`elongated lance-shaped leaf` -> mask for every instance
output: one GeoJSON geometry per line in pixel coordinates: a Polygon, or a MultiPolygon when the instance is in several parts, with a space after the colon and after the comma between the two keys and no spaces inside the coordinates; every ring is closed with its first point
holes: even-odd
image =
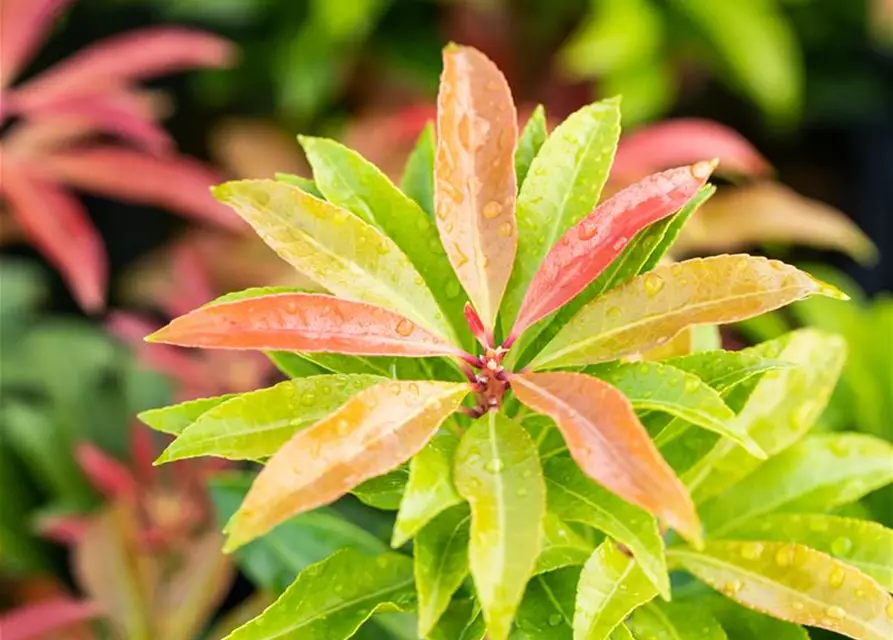
{"type": "Polygon", "coordinates": [[[533,278],[525,295],[515,324],[509,338],[517,337],[533,324],[557,310],[585,289],[621,252],[635,235],[645,227],[674,213],[689,201],[706,182],[715,166],[711,161],[669,170],[652,176],[620,192],[600,205],[590,214],[565,233],[549,251],[533,278]]]}
{"type": "Polygon", "coordinates": [[[893,530],[871,521],[824,514],[783,514],[764,515],[757,519],[750,520],[730,531],[727,537],[740,540],[796,542],[835,557],[844,562],[855,567],[875,580],[888,591],[893,591],[893,530]]]}
{"type": "Polygon", "coordinates": [[[520,401],[532,409],[553,419],[564,437],[572,457],[586,474],[624,499],[656,515],[687,538],[697,543],[700,539],[700,525],[693,504],[684,487],[655,448],[628,401],[617,389],[602,381],[584,374],[565,372],[538,374],[534,373],[511,376],[512,388],[520,401]]]}
{"type": "Polygon", "coordinates": [[[431,220],[434,221],[434,168],[435,136],[433,123],[429,122],[421,132],[415,146],[408,159],[404,168],[401,181],[401,190],[418,204],[431,220]]]}
{"type": "Polygon", "coordinates": [[[545,512],[545,488],[536,447],[523,427],[501,414],[490,412],[475,422],[463,436],[455,456],[455,480],[458,491],[470,503],[472,516],[469,555],[470,570],[487,625],[488,637],[494,640],[505,640],[509,633],[515,612],[522,598],[525,586],[533,571],[541,546],[542,522],[545,512]]]}
{"type": "Polygon", "coordinates": [[[566,458],[554,458],[543,464],[547,485],[549,510],[567,521],[580,522],[602,531],[629,549],[648,578],[667,600],[670,596],[670,584],[664,554],[664,544],[656,520],[645,511],[622,500],[594,482],[582,472],[574,461],[566,458]]]}
{"type": "Polygon", "coordinates": [[[578,583],[574,621],[574,640],[607,640],[613,630],[618,627],[631,611],[654,598],[658,593],[634,559],[622,553],[613,541],[607,540],[598,547],[584,567],[578,583]]]}
{"type": "Polygon", "coordinates": [[[302,571],[292,585],[263,613],[227,636],[225,640],[327,640],[351,637],[364,622],[376,612],[405,611],[413,607],[415,601],[411,558],[393,552],[371,557],[351,549],[344,549],[302,571]]]}
{"type": "Polygon", "coordinates": [[[707,606],[712,614],[718,619],[723,628],[733,640],[765,640],[769,638],[776,640],[810,640],[810,636],[804,627],[777,619],[744,607],[735,602],[724,597],[717,593],[701,593],[698,598],[699,602],[707,606]]]}
{"type": "Polygon", "coordinates": [[[225,394],[225,395],[208,398],[203,398],[165,407],[144,411],[136,416],[145,424],[157,431],[173,435],[178,435],[197,420],[202,414],[234,397],[238,394],[225,394]]]}
{"type": "Polygon", "coordinates": [[[333,501],[364,481],[390,471],[418,452],[428,441],[443,421],[457,409],[469,389],[467,384],[428,381],[412,382],[401,381],[378,384],[355,395],[338,410],[314,425],[295,434],[270,460],[258,476],[240,509],[227,526],[227,550],[232,550],[261,535],[289,517],[333,501]]]}
{"type": "Polygon", "coordinates": [[[827,511],[854,501],[876,489],[893,482],[893,446],[877,437],[855,433],[833,433],[808,437],[763,464],[733,487],[704,503],[701,510],[707,530],[714,535],[727,534],[740,524],[773,512],[799,512],[803,513],[827,511]]]}
{"type": "Polygon", "coordinates": [[[276,173],[275,178],[277,181],[292,185],[311,195],[321,199],[325,199],[323,195],[320,191],[313,179],[286,173],[276,173]]]}
{"type": "Polygon", "coordinates": [[[637,637],[653,640],[726,640],[727,636],[721,625],[705,606],[696,603],[676,602],[662,602],[655,600],[636,609],[632,614],[628,624],[637,637]]]}
{"type": "Polygon", "coordinates": [[[536,576],[529,583],[516,617],[517,628],[523,633],[525,638],[547,638],[551,640],[573,640],[573,620],[577,585],[582,567],[566,567],[536,576]]]}
{"type": "Polygon", "coordinates": [[[582,308],[530,364],[534,368],[550,368],[590,364],[615,359],[646,350],[664,343],[686,327],[702,324],[725,324],[758,315],[811,295],[818,294],[845,299],[846,295],[795,268],[775,260],[743,255],[733,255],[690,260],[658,268],[634,279],[594,300],[582,308]]]}
{"type": "Polygon", "coordinates": [[[519,229],[518,252],[503,306],[502,317],[503,330],[507,334],[516,316],[527,288],[541,262],[554,243],[567,229],[581,220],[596,206],[607,178],[620,133],[619,98],[613,98],[585,106],[571,115],[551,133],[532,162],[519,192],[517,213],[519,229]]]}
{"type": "Polygon", "coordinates": [[[286,381],[268,388],[242,394],[206,411],[184,430],[159,458],[157,463],[207,455],[237,460],[258,460],[271,456],[298,431],[313,424],[332,413],[357,392],[384,381],[380,377],[363,375],[321,375],[286,381]]]}
{"type": "Polygon", "coordinates": [[[403,193],[376,167],[357,153],[332,140],[301,136],[299,138],[314,172],[316,183],[327,200],[350,211],[368,223],[380,228],[411,261],[428,286],[439,306],[456,331],[461,331],[466,338],[467,347],[471,345],[463,314],[464,297],[460,296],[461,287],[445,254],[435,225],[418,204],[403,193]]]}
{"type": "Polygon", "coordinates": [[[447,337],[451,336],[451,329],[423,279],[406,256],[393,241],[374,227],[342,208],[315,197],[291,185],[269,180],[245,180],[225,183],[213,189],[214,197],[232,208],[250,224],[262,239],[286,261],[336,296],[381,306],[403,315],[433,331],[447,337]]]}
{"type": "Polygon", "coordinates": [[[486,634],[486,630],[478,601],[474,598],[454,598],[447,610],[441,617],[437,625],[431,632],[426,640],[483,640],[486,634]]]}
{"type": "Polygon", "coordinates": [[[687,549],[673,549],[667,552],[671,565],[688,571],[710,586],[736,602],[786,621],[829,629],[859,640],[887,640],[893,636],[893,598],[873,580],[856,569],[822,553],[798,544],[772,542],[710,541],[701,552],[687,549]]]}
{"type": "Polygon", "coordinates": [[[442,430],[409,462],[409,478],[401,500],[400,506],[394,526],[391,544],[395,548],[401,546],[440,512],[462,501],[453,483],[453,459],[460,439],[452,431],[442,430]]]}
{"type": "Polygon", "coordinates": [[[547,511],[543,523],[543,535],[540,554],[537,559],[534,575],[550,572],[563,567],[574,565],[583,565],[595,549],[595,543],[592,536],[580,534],[550,511],[547,511]]]}
{"type": "Polygon", "coordinates": [[[452,597],[469,573],[468,555],[470,516],[467,505],[458,505],[437,516],[420,531],[414,543],[414,572],[418,597],[418,636],[425,639],[448,607],[452,597]]]}
{"type": "Polygon", "coordinates": [[[752,455],[764,458],[764,454],[752,440],[744,429],[736,429],[735,414],[725,403],[719,393],[695,375],[662,363],[652,362],[634,363],[609,363],[587,367],[586,373],[594,375],[619,389],[631,402],[635,409],[664,412],[696,425],[730,438],[745,447],[752,455]]]}
{"type": "Polygon", "coordinates": [[[280,350],[311,352],[332,352],[357,355],[399,355],[413,357],[462,354],[461,350],[407,318],[381,307],[365,303],[346,300],[327,295],[294,293],[265,296],[202,307],[176,319],[162,329],[147,337],[146,341],[205,348],[280,350]]]}
{"type": "Polygon", "coordinates": [[[515,216],[516,184],[514,153],[517,142],[517,115],[507,82],[496,66],[480,52],[472,48],[449,45],[443,52],[444,67],[438,98],[437,144],[435,159],[435,209],[437,224],[444,247],[456,273],[487,328],[492,330],[516,254],[517,234],[515,216]]]}
{"type": "Polygon", "coordinates": [[[544,107],[540,103],[532,112],[528,121],[521,132],[515,154],[516,179],[520,189],[523,184],[532,162],[540,150],[547,137],[547,126],[544,107]]]}

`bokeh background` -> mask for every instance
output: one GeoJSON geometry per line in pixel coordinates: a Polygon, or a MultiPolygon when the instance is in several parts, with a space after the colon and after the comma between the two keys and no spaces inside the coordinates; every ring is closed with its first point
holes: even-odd
{"type": "MultiPolygon", "coordinates": [[[[220,637],[232,617],[261,606],[303,566],[355,534],[371,546],[378,521],[358,503],[342,506],[367,531],[333,534],[321,524],[315,535],[281,536],[284,550],[255,548],[250,562],[219,557],[216,526],[246,488],[233,480],[215,484],[217,466],[185,463],[163,475],[148,464],[160,444],[132,421],[135,412],[168,402],[256,388],[278,375],[263,358],[196,353],[143,345],[139,339],[158,324],[229,290],[300,280],[206,195],[209,184],[226,178],[271,177],[276,172],[311,175],[294,136],[301,134],[331,136],[358,150],[398,181],[407,156],[433,114],[442,48],[449,40],[478,47],[505,71],[523,119],[541,103],[552,126],[586,103],[622,93],[627,149],[614,186],[677,163],[718,155],[724,160],[719,193],[683,239],[677,255],[700,255],[744,249],[805,265],[851,292],[856,301],[845,310],[815,302],[729,331],[730,346],[777,335],[787,327],[813,323],[845,334],[852,357],[822,427],[861,430],[893,439],[893,107],[893,3],[888,0],[62,0],[0,0],[0,127],[0,610],[11,616],[26,604],[117,600],[123,613],[99,637],[139,638],[140,617],[167,616],[172,603],[122,599],[143,561],[156,566],[154,581],[190,598],[196,615],[173,623],[164,638],[220,637]]],[[[397,617],[368,637],[412,637],[397,617]]],[[[892,525],[890,492],[874,497],[876,517],[892,525]]],[[[75,626],[47,638],[91,638],[93,631],[75,626]]]]}

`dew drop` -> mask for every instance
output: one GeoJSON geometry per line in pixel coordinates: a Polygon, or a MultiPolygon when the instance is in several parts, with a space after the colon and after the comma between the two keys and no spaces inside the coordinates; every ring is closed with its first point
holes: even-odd
{"type": "Polygon", "coordinates": [[[351,426],[349,420],[342,419],[337,422],[336,426],[336,430],[338,435],[342,436],[346,435],[349,431],[351,426]]]}
{"type": "Polygon", "coordinates": [[[839,567],[834,567],[831,572],[828,579],[828,583],[832,588],[836,589],[840,588],[843,584],[845,580],[845,573],[843,569],[839,567]]]}
{"type": "Polygon", "coordinates": [[[691,393],[695,392],[700,387],[700,383],[698,379],[692,378],[687,378],[684,385],[685,392],[691,393]]]}
{"type": "Polygon", "coordinates": [[[301,403],[305,406],[311,406],[316,403],[317,397],[315,393],[311,392],[307,392],[302,395],[301,399],[301,403]]]}
{"type": "Polygon", "coordinates": [[[829,618],[836,619],[840,619],[845,617],[846,613],[844,609],[838,606],[831,606],[825,609],[825,613],[829,618]]]}
{"type": "Polygon", "coordinates": [[[791,565],[793,561],[794,551],[794,546],[786,545],[778,549],[775,556],[776,563],[781,567],[786,567],[791,565]]]}
{"type": "Polygon", "coordinates": [[[502,206],[499,202],[495,201],[490,201],[484,206],[482,211],[484,218],[488,219],[492,219],[498,217],[502,211],[502,206]]]}
{"type": "Polygon", "coordinates": [[[698,162],[691,166],[691,172],[692,176],[699,180],[703,180],[708,178],[718,164],[718,159],[714,159],[709,161],[704,161],[698,162]]]}
{"type": "Polygon", "coordinates": [[[745,543],[741,549],[741,556],[746,559],[751,560],[756,560],[762,555],[763,549],[763,544],[756,542],[752,542],[750,543],[745,543]]]}
{"type": "Polygon", "coordinates": [[[611,307],[607,310],[606,314],[608,318],[615,319],[619,318],[621,315],[621,309],[618,307],[611,307]]]}
{"type": "Polygon", "coordinates": [[[457,281],[450,281],[446,286],[445,290],[447,298],[452,299],[458,297],[461,291],[461,287],[457,281]]]}
{"type": "Polygon", "coordinates": [[[562,616],[559,614],[551,614],[548,618],[548,625],[554,627],[560,625],[562,621],[562,616]]]}
{"type": "Polygon", "coordinates": [[[741,581],[736,580],[725,583],[722,588],[722,592],[728,596],[732,596],[736,594],[741,589],[743,585],[741,581]]]}
{"type": "Polygon", "coordinates": [[[622,236],[613,243],[612,248],[615,251],[620,251],[626,245],[629,240],[626,236],[622,236]]]}
{"type": "Polygon", "coordinates": [[[843,537],[837,537],[832,541],[831,548],[832,554],[839,557],[848,555],[852,548],[853,544],[849,538],[843,537]]]}
{"type": "Polygon", "coordinates": [[[664,287],[665,283],[662,277],[655,273],[650,272],[644,276],[643,283],[646,294],[652,297],[658,294],[664,287]]]}
{"type": "Polygon", "coordinates": [[[803,603],[798,601],[794,601],[791,605],[793,609],[798,611],[802,611],[805,607],[803,603]]]}
{"type": "Polygon", "coordinates": [[[408,319],[402,318],[395,327],[395,331],[400,335],[404,337],[408,337],[414,331],[415,327],[414,323],[408,319]]]}
{"type": "Polygon", "coordinates": [[[388,254],[390,251],[390,247],[384,242],[380,242],[382,243],[379,243],[376,249],[379,254],[384,255],[388,254]]]}
{"type": "Polygon", "coordinates": [[[495,458],[488,461],[485,466],[485,470],[491,473],[497,473],[503,469],[503,464],[502,460],[498,458],[495,458]]]}
{"type": "Polygon", "coordinates": [[[499,225],[498,230],[499,234],[505,237],[510,237],[512,234],[514,229],[513,225],[509,222],[505,222],[499,225]]]}

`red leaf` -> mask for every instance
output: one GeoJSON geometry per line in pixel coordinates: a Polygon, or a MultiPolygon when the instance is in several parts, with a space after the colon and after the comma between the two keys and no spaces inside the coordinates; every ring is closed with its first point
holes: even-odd
{"type": "Polygon", "coordinates": [[[621,191],[601,204],[590,214],[565,233],[549,251],[535,275],[526,293],[514,327],[507,342],[511,342],[530,326],[561,307],[586,288],[620,253],[632,237],[643,228],[679,210],[705,183],[717,163],[711,161],[668,170],[651,176],[621,191]]]}
{"type": "Polygon", "coordinates": [[[60,598],[54,600],[31,605],[27,605],[6,613],[0,618],[0,637],[4,640],[26,640],[39,639],[50,633],[56,633],[71,625],[84,622],[100,615],[100,610],[96,603],[85,601],[79,601],[67,598],[60,598]]]}
{"type": "Polygon", "coordinates": [[[561,432],[572,456],[582,470],[595,480],[624,499],[656,515],[689,539],[698,543],[701,537],[699,520],[693,504],[685,488],[669,466],[662,458],[638,419],[628,399],[612,386],[596,378],[580,373],[556,372],[513,375],[511,379],[512,388],[520,401],[534,410],[552,418],[561,432]]]}
{"type": "Polygon", "coordinates": [[[768,161],[742,136],[735,131],[717,122],[693,118],[682,118],[666,121],[641,129],[621,139],[611,171],[611,179],[621,184],[629,184],[655,172],[686,164],[693,164],[704,158],[719,158],[722,173],[746,176],[759,176],[771,173],[772,168],[768,161]]]}
{"type": "Polygon", "coordinates": [[[466,301],[464,309],[464,313],[466,321],[470,329],[472,334],[479,343],[485,348],[493,347],[493,339],[492,332],[488,332],[485,328],[479,316],[472,305],[466,301]]]}
{"type": "Polygon", "coordinates": [[[221,181],[219,176],[195,160],[179,155],[158,158],[128,149],[105,146],[74,150],[61,150],[44,156],[41,161],[46,170],[63,182],[82,190],[113,198],[166,208],[188,217],[212,223],[242,232],[248,228],[231,210],[216,201],[210,194],[210,186],[221,181]]]}
{"type": "Polygon", "coordinates": [[[2,20],[0,20],[0,88],[5,87],[12,82],[18,73],[30,59],[36,48],[40,45],[55,19],[72,0],[2,0],[2,20]]]}
{"type": "Polygon", "coordinates": [[[169,27],[165,28],[151,28],[130,32],[100,41],[73,55],[34,78],[13,93],[14,102],[20,110],[28,110],[57,99],[62,96],[102,92],[141,80],[186,69],[224,66],[234,59],[235,51],[230,43],[217,36],[196,30],[169,27]]]}
{"type": "Polygon", "coordinates": [[[111,499],[119,499],[130,500],[135,499],[137,491],[137,482],[128,468],[90,443],[82,443],[75,448],[75,457],[81,469],[89,479],[92,485],[101,493],[111,499]]]}
{"type": "Polygon", "coordinates": [[[107,274],[107,264],[102,241],[79,201],[26,165],[5,158],[2,167],[2,192],[16,221],[37,249],[59,270],[81,307],[89,311],[100,310],[104,305],[107,274]]]}
{"type": "Polygon", "coordinates": [[[62,516],[54,517],[50,516],[39,520],[36,527],[40,535],[59,544],[68,545],[76,543],[86,531],[89,525],[89,520],[84,517],[78,516],[62,516]]]}
{"type": "Polygon", "coordinates": [[[174,320],[166,327],[148,337],[148,341],[194,347],[236,349],[282,350],[312,352],[333,352],[357,355],[430,356],[461,356],[463,352],[404,317],[378,306],[319,294],[289,293],[271,295],[206,306],[174,320]]]}

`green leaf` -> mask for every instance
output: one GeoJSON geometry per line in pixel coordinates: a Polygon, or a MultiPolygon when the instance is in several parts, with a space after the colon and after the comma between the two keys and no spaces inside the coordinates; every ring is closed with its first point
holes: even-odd
{"type": "Polygon", "coordinates": [[[554,458],[544,463],[544,473],[547,485],[549,509],[563,520],[582,523],[602,531],[629,549],[641,567],[642,572],[665,597],[669,597],[670,585],[664,555],[664,545],[655,518],[645,511],[626,502],[594,482],[581,471],[573,460],[566,458],[554,458]]]}
{"type": "Polygon", "coordinates": [[[301,378],[314,375],[318,375],[329,373],[326,369],[310,361],[302,354],[293,352],[277,351],[266,352],[267,357],[272,361],[279,371],[289,378],[301,378]]]}
{"type": "Polygon", "coordinates": [[[721,597],[717,594],[704,594],[699,597],[699,601],[707,606],[720,623],[732,640],[810,640],[810,636],[804,628],[754,611],[741,606],[731,600],[721,597]]]}
{"type": "Polygon", "coordinates": [[[227,640],[339,640],[349,638],[375,612],[406,611],[414,605],[412,562],[408,557],[393,553],[386,553],[373,558],[351,549],[345,549],[337,552],[325,560],[305,568],[277,601],[256,618],[227,636],[227,640]]]}
{"type": "Polygon", "coordinates": [[[544,462],[550,458],[567,451],[567,446],[563,437],[552,419],[546,416],[539,414],[531,414],[523,419],[523,424],[534,440],[540,453],[541,461],[544,462]]]}
{"type": "Polygon", "coordinates": [[[309,195],[290,185],[268,180],[245,180],[225,183],[211,189],[216,198],[231,207],[253,226],[262,239],[286,261],[338,297],[367,302],[395,311],[444,336],[452,336],[452,331],[424,280],[395,242],[357,216],[337,206],[309,195]]]}
{"type": "Polygon", "coordinates": [[[401,546],[440,512],[462,501],[453,483],[453,459],[460,440],[452,431],[442,430],[409,462],[409,478],[400,505],[393,531],[392,544],[394,548],[401,546]]]}
{"type": "MultiPolygon", "coordinates": [[[[812,329],[802,329],[748,349],[744,353],[790,362],[795,368],[771,372],[762,376],[754,387],[742,386],[734,390],[726,401],[738,412],[737,420],[766,454],[773,456],[797,441],[810,429],[824,409],[840,374],[846,355],[846,344],[840,337],[812,329]]],[[[697,502],[702,502],[729,487],[755,469],[761,462],[730,441],[720,440],[704,448],[698,461],[681,476],[697,502]]]]}
{"type": "Polygon", "coordinates": [[[481,612],[480,606],[474,598],[458,598],[452,600],[447,610],[441,617],[437,625],[430,633],[427,640],[483,640],[486,631],[481,612]]]}
{"type": "Polygon", "coordinates": [[[414,545],[414,571],[418,596],[418,632],[420,637],[426,637],[449,606],[452,597],[469,573],[468,554],[470,513],[466,505],[457,505],[434,518],[418,533],[414,545]]]}
{"type": "Polygon", "coordinates": [[[427,285],[454,330],[462,330],[468,347],[472,345],[463,313],[465,298],[460,294],[461,286],[444,252],[436,226],[417,203],[402,192],[376,167],[354,151],[330,139],[299,136],[300,141],[312,166],[317,184],[327,200],[353,213],[365,222],[379,228],[410,260],[427,285]]]}
{"type": "Polygon", "coordinates": [[[544,107],[540,104],[536,106],[520,135],[515,153],[515,163],[517,184],[521,187],[532,163],[546,139],[548,134],[544,107]]]}
{"type": "Polygon", "coordinates": [[[490,412],[473,423],[463,436],[456,453],[454,474],[457,491],[470,503],[472,518],[469,556],[471,571],[491,640],[506,640],[515,611],[520,602],[540,551],[542,522],[545,512],[545,488],[536,448],[526,431],[511,419],[494,412],[490,412]]]}
{"type": "Polygon", "coordinates": [[[516,206],[518,233],[518,247],[513,271],[502,304],[502,327],[507,332],[514,320],[528,286],[544,257],[554,243],[565,231],[591,212],[597,203],[607,178],[620,133],[619,99],[613,98],[586,106],[571,115],[550,134],[531,164],[528,175],[521,186],[516,206]]]}
{"type": "Polygon", "coordinates": [[[670,549],[667,556],[673,566],[688,571],[710,586],[737,602],[787,621],[821,627],[863,640],[886,640],[893,636],[893,599],[875,581],[842,562],[801,545],[775,542],[710,541],[700,552],[689,549],[670,549]]]}
{"type": "Polygon", "coordinates": [[[857,433],[838,433],[810,436],[763,464],[737,484],[703,504],[700,511],[706,531],[715,536],[727,534],[741,524],[774,512],[815,512],[827,511],[857,500],[868,493],[893,481],[893,446],[879,438],[857,433]]]}
{"type": "Polygon", "coordinates": [[[664,363],[652,362],[612,363],[587,367],[584,371],[600,378],[616,387],[629,399],[636,410],[655,411],[666,413],[729,438],[742,445],[752,454],[759,457],[766,457],[745,431],[736,429],[735,414],[725,403],[719,393],[695,375],[664,363]]]}
{"type": "Polygon", "coordinates": [[[534,569],[534,574],[538,575],[568,566],[575,565],[583,565],[595,549],[595,541],[581,535],[551,512],[547,512],[543,522],[543,534],[541,551],[534,569]]]}
{"type": "Polygon", "coordinates": [[[435,143],[434,124],[429,122],[422,131],[405,165],[402,177],[401,186],[402,191],[419,205],[432,221],[434,220],[434,181],[433,174],[435,143]]]}
{"type": "Polygon", "coordinates": [[[605,640],[634,609],[651,600],[657,595],[657,591],[634,559],[622,553],[612,541],[608,540],[599,546],[584,567],[578,582],[575,612],[573,624],[575,640],[605,640]]]}
{"type": "Polygon", "coordinates": [[[567,567],[538,575],[530,580],[517,613],[516,622],[518,628],[530,639],[573,640],[573,620],[577,585],[582,567],[567,567]]]}
{"type": "Polygon", "coordinates": [[[653,640],[683,640],[687,639],[710,640],[726,640],[727,636],[721,625],[705,606],[695,603],[654,601],[634,610],[629,625],[636,636],[653,640]]]}
{"type": "Polygon", "coordinates": [[[408,482],[409,472],[406,465],[402,465],[396,469],[383,475],[372,478],[358,485],[351,490],[352,494],[365,504],[380,510],[395,511],[399,508],[402,497],[408,482]]]}
{"type": "Polygon", "coordinates": [[[207,455],[236,460],[257,460],[272,456],[296,432],[329,415],[356,393],[382,381],[380,377],[370,376],[324,375],[289,380],[268,388],[242,394],[216,405],[204,412],[171,443],[155,463],[161,463],[207,455]]]}
{"type": "Polygon", "coordinates": [[[274,176],[276,180],[296,187],[309,194],[318,198],[322,199],[323,197],[315,182],[311,179],[287,173],[277,172],[274,176]]]}
{"type": "Polygon", "coordinates": [[[796,542],[835,557],[873,578],[888,591],[893,591],[893,531],[875,522],[831,515],[770,514],[747,522],[731,531],[730,537],[739,540],[796,542]]]}
{"type": "Polygon", "coordinates": [[[237,396],[237,394],[226,394],[220,396],[193,400],[178,404],[142,412],[137,415],[138,419],[156,431],[173,435],[179,435],[205,413],[211,409],[220,405],[237,396]]]}
{"type": "Polygon", "coordinates": [[[207,307],[219,304],[272,295],[291,293],[309,293],[313,290],[302,287],[280,286],[258,286],[238,291],[226,293],[200,306],[207,307]]]}

